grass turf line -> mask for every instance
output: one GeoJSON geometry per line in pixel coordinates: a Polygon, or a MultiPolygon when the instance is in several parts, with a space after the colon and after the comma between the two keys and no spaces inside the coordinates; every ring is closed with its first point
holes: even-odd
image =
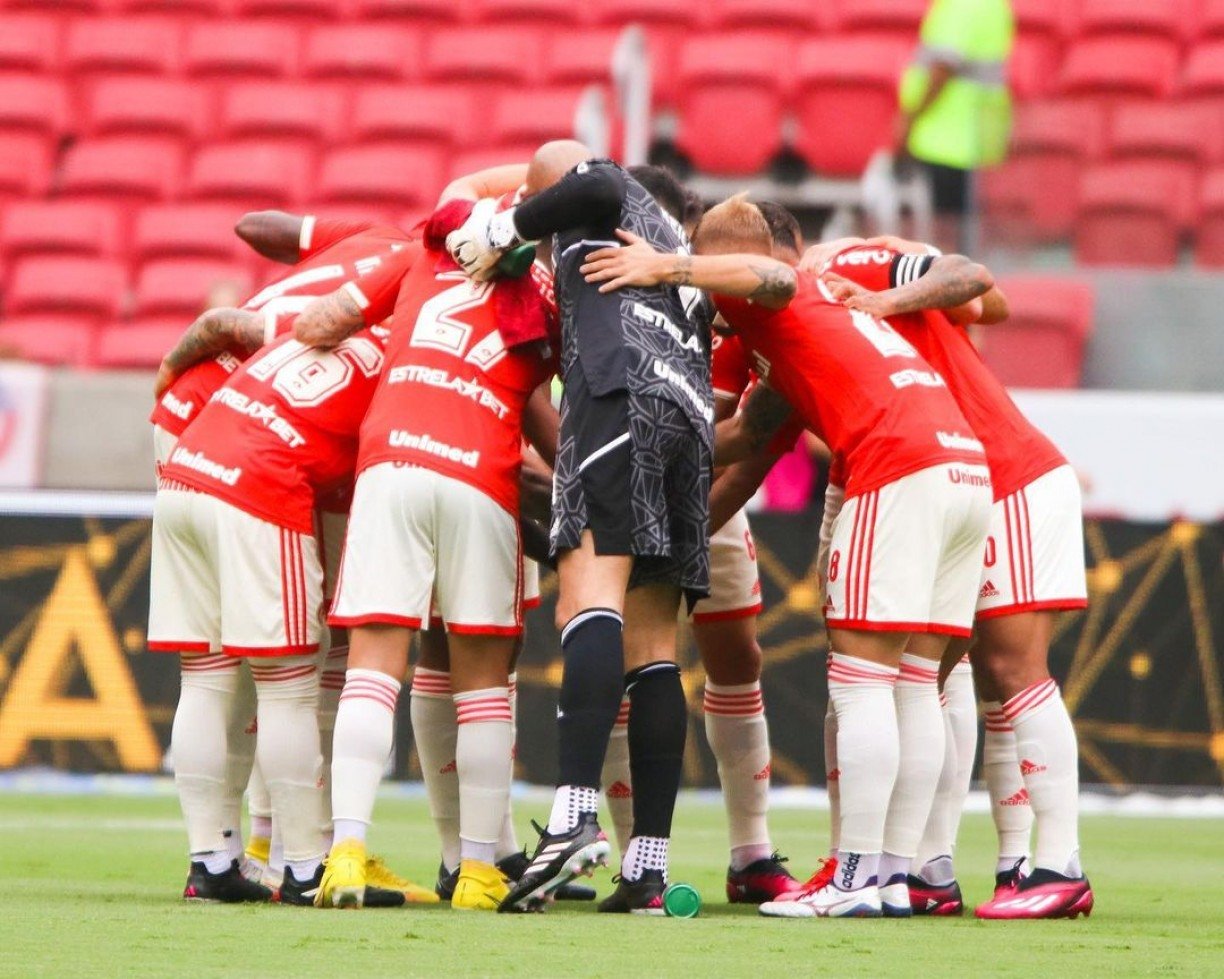
{"type": "MultiPolygon", "coordinates": [[[[791,921],[762,919],[752,909],[727,906],[723,898],[726,846],[722,809],[686,799],[678,810],[672,879],[694,884],[706,902],[698,919],[680,920],[594,915],[592,905],[561,904],[545,915],[519,916],[451,912],[447,907],[351,913],[279,907],[188,905],[179,899],[186,871],[185,840],[173,798],[67,797],[4,794],[0,807],[0,976],[377,976],[614,976],[621,979],[655,976],[875,975],[1108,976],[1139,975],[1224,976],[1224,839],[1219,821],[1093,817],[1085,820],[1082,844],[1099,905],[1090,920],[1012,923],[954,919],[895,921],[791,921]]],[[[382,800],[372,841],[394,868],[420,882],[432,881],[438,848],[424,802],[382,800]]],[[[827,841],[827,813],[781,809],[771,817],[777,846],[792,857],[796,876],[808,874],[827,841]]],[[[958,867],[969,904],[990,896],[994,836],[987,816],[970,816],[963,827],[958,867]]],[[[601,896],[610,891],[609,872],[596,876],[601,896]]],[[[543,816],[521,805],[517,820],[543,816]]]]}

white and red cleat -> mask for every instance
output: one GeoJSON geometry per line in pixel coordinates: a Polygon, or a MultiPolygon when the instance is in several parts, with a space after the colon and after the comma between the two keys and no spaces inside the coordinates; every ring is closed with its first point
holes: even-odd
{"type": "Polygon", "coordinates": [[[849,891],[841,891],[833,885],[832,880],[838,861],[831,859],[825,861],[800,890],[786,894],[775,900],[761,904],[758,909],[762,916],[792,918],[837,917],[881,917],[882,911],[879,888],[875,884],[849,891]]]}
{"type": "Polygon", "coordinates": [[[1074,918],[1080,915],[1089,916],[1094,906],[1094,895],[1086,877],[1071,878],[1040,867],[1010,890],[997,888],[995,898],[976,909],[975,914],[978,919],[1008,920],[1074,918]]]}

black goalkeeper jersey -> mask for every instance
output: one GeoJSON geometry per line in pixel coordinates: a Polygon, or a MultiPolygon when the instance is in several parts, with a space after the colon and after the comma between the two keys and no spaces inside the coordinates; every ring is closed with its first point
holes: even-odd
{"type": "Polygon", "coordinates": [[[633,233],[660,251],[688,253],[691,247],[681,227],[632,176],[614,162],[602,160],[579,164],[574,173],[591,173],[600,167],[624,189],[620,210],[558,232],[553,241],[556,290],[562,329],[562,378],[580,365],[592,395],[597,397],[619,390],[664,399],[682,409],[697,435],[712,446],[713,398],[710,376],[710,326],[713,310],[700,291],[687,287],[664,286],[647,288],[631,287],[603,295],[578,272],[589,252],[620,243],[615,231],[620,227],[633,233]]]}

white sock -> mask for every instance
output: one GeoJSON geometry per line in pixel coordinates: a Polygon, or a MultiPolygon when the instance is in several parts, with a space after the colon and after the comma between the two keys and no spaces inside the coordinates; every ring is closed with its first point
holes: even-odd
{"type": "Polygon", "coordinates": [[[706,736],[717,763],[720,783],[727,815],[733,869],[738,870],[757,860],[769,856],[773,850],[767,824],[770,781],[770,745],[759,681],[748,684],[720,686],[707,681],[704,689],[703,706],[706,736]]]}
{"type": "Polygon", "coordinates": [[[1078,831],[1078,747],[1073,725],[1055,680],[1048,679],[1026,688],[1003,704],[1003,712],[1015,730],[1021,775],[1028,792],[1037,831],[1037,842],[1033,862],[1035,867],[1074,877],[1081,876],[1078,831]]]}
{"type": "Polygon", "coordinates": [[[840,772],[837,759],[837,716],[831,697],[827,703],[823,734],[826,777],[826,786],[830,812],[830,844],[829,853],[835,856],[839,848],[840,822],[840,772]]]}
{"type": "MultiPolygon", "coordinates": [[[[506,814],[495,852],[495,859],[499,860],[521,851],[513,819],[513,810],[512,801],[507,799],[506,814]]],[[[511,673],[508,678],[509,700],[512,722],[511,737],[512,746],[511,751],[511,777],[513,782],[513,763],[517,750],[517,674],[511,673]]]]}
{"type": "Polygon", "coordinates": [[[320,679],[318,717],[323,761],[322,828],[325,844],[329,850],[333,840],[333,815],[331,809],[331,770],[333,754],[334,732],[339,700],[344,684],[348,653],[348,646],[337,646],[329,649],[324,659],[320,679]]]}
{"type": "Polygon", "coordinates": [[[256,756],[253,763],[247,786],[247,807],[251,822],[251,835],[273,837],[273,829],[271,799],[256,756]]]}
{"type": "Polygon", "coordinates": [[[256,703],[254,686],[249,671],[240,667],[236,692],[231,704],[227,734],[227,748],[225,786],[226,807],[225,812],[225,828],[228,850],[232,858],[241,860],[243,856],[242,807],[243,797],[253,769],[256,746],[256,703]]]}
{"type": "Polygon", "coordinates": [[[954,853],[961,819],[970,788],[975,762],[978,739],[978,708],[972,670],[967,656],[964,656],[951,671],[944,684],[945,712],[951,723],[951,731],[957,758],[957,775],[949,801],[952,849],[948,852],[954,853]]]}
{"type": "Polygon", "coordinates": [[[318,671],[314,657],[286,657],[275,660],[275,665],[256,664],[251,667],[257,692],[259,733],[257,749],[261,768],[271,796],[274,818],[279,825],[286,864],[300,867],[309,862],[316,866],[326,852],[321,830],[322,804],[322,760],[317,712],[318,700],[318,671]]]}
{"type": "Polygon", "coordinates": [[[456,749],[460,802],[460,857],[493,864],[498,842],[504,827],[509,799],[512,767],[513,729],[508,687],[495,687],[454,694],[458,728],[456,749]]]}
{"type": "Polygon", "coordinates": [[[257,838],[270,840],[272,833],[272,820],[270,816],[262,816],[252,815],[250,819],[250,835],[252,839],[257,838]]]}
{"type": "Polygon", "coordinates": [[[332,775],[332,803],[336,840],[354,838],[364,841],[372,816],[376,793],[393,744],[395,710],[401,684],[395,678],[376,670],[350,668],[346,673],[345,686],[340,698],[334,737],[332,775]]]}
{"type": "Polygon", "coordinates": [[[632,833],[633,821],[633,794],[629,758],[628,734],[629,701],[626,695],[622,700],[618,716],[610,736],[604,764],[601,774],[601,780],[618,847],[623,855],[627,850],[632,833]]]}
{"type": "Polygon", "coordinates": [[[598,813],[598,789],[582,786],[561,785],[557,787],[547,829],[550,834],[564,834],[573,829],[578,823],[580,816],[585,813],[598,813]]]}
{"type": "Polygon", "coordinates": [[[843,889],[858,888],[875,876],[883,846],[885,820],[899,765],[899,736],[894,690],[900,670],[835,652],[830,657],[828,677],[829,692],[837,717],[837,748],[840,796],[839,868],[834,882],[843,889]]]}
{"type": "Polygon", "coordinates": [[[1017,860],[1028,858],[1033,817],[1028,793],[1020,773],[1015,733],[999,702],[985,702],[983,761],[983,776],[987,786],[998,843],[996,873],[1011,870],[1017,860]]]}
{"type": "Polygon", "coordinates": [[[221,654],[183,655],[181,659],[181,692],[171,731],[171,750],[175,768],[175,782],[187,828],[189,852],[195,855],[225,855],[225,867],[229,867],[229,849],[226,837],[227,807],[226,787],[227,735],[230,707],[238,685],[239,662],[221,654]]]}
{"type": "Polygon", "coordinates": [[[955,843],[954,838],[959,819],[954,817],[959,761],[952,724],[945,697],[941,695],[942,712],[945,731],[945,750],[934,801],[914,862],[918,869],[916,874],[932,885],[950,884],[954,879],[951,859],[955,843]]]}
{"type": "Polygon", "coordinates": [[[411,692],[410,710],[413,733],[431,812],[439,838],[442,860],[448,871],[457,868],[460,858],[460,793],[456,759],[457,728],[455,704],[452,695],[449,673],[418,667],[414,670],[411,692]]]}
{"type": "Polygon", "coordinates": [[[895,689],[900,754],[898,772],[889,802],[884,835],[884,852],[889,858],[881,869],[881,885],[909,874],[933,804],[945,756],[945,722],[938,691],[938,663],[905,652],[901,658],[900,672],[895,689]]]}
{"type": "Polygon", "coordinates": [[[645,870],[661,870],[665,883],[667,879],[669,838],[634,836],[630,841],[621,862],[621,875],[628,881],[638,881],[645,870]]]}
{"type": "Polygon", "coordinates": [[[285,869],[290,872],[297,881],[302,882],[309,882],[314,878],[319,866],[319,860],[315,859],[307,859],[305,860],[296,860],[286,861],[285,865],[285,869]]]}
{"type": "Polygon", "coordinates": [[[214,874],[219,874],[229,870],[234,859],[227,850],[198,853],[191,853],[191,859],[195,862],[203,863],[208,872],[214,874]]]}

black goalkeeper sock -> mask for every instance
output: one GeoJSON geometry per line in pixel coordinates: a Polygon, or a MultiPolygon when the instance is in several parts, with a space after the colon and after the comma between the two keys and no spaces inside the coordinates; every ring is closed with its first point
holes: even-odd
{"type": "Polygon", "coordinates": [[[558,712],[559,762],[558,784],[598,789],[609,738],[619,710],[624,691],[623,622],[621,615],[610,609],[596,608],[583,611],[570,620],[562,631],[561,641],[564,660],[558,712]]]}
{"type": "Polygon", "coordinates": [[[687,707],[678,666],[673,662],[660,661],[627,672],[625,679],[630,701],[628,736],[633,793],[634,836],[669,838],[676,799],[681,780],[687,728],[687,707]]]}

